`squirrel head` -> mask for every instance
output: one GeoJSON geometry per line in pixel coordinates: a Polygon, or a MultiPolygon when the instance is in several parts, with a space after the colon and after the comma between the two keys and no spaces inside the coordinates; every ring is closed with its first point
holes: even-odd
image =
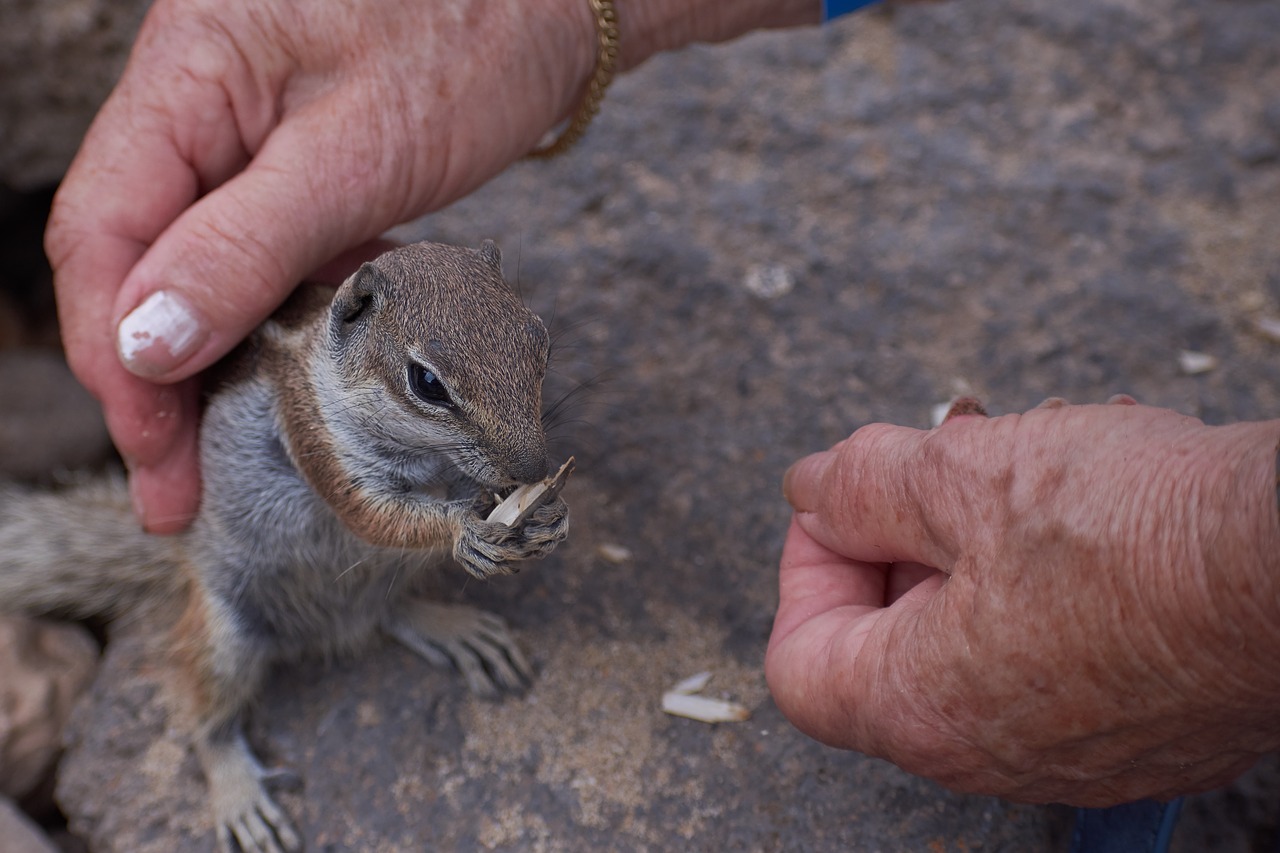
{"type": "Polygon", "coordinates": [[[491,487],[540,481],[548,472],[546,440],[541,421],[541,393],[550,343],[545,325],[508,286],[502,274],[500,252],[494,243],[486,240],[478,250],[422,242],[393,250],[364,265],[342,284],[331,303],[327,344],[346,405],[360,407],[356,418],[380,455],[403,453],[407,469],[414,458],[437,460],[443,452],[469,477],[491,487]]]}

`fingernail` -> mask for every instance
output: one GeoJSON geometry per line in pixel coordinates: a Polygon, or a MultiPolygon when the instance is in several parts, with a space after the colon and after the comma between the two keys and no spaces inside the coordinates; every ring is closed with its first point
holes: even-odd
{"type": "Polygon", "coordinates": [[[120,322],[117,332],[117,347],[120,360],[129,371],[144,378],[160,376],[176,368],[196,351],[208,337],[208,329],[199,321],[198,316],[188,301],[178,293],[167,291],[157,291],[149,296],[120,322]]]}
{"type": "Polygon", "coordinates": [[[793,480],[793,473],[796,467],[793,463],[786,471],[783,476],[782,485],[782,491],[784,498],[790,503],[792,503],[791,497],[792,492],[791,488],[793,480]]]}
{"type": "Polygon", "coordinates": [[[962,396],[955,399],[943,419],[943,423],[955,418],[971,415],[987,417],[987,413],[983,405],[977,398],[970,396],[962,396]]]}
{"type": "Polygon", "coordinates": [[[829,456],[825,452],[804,457],[792,464],[783,475],[782,489],[784,497],[795,511],[801,512],[813,509],[810,505],[815,499],[813,494],[824,473],[829,456]]]}

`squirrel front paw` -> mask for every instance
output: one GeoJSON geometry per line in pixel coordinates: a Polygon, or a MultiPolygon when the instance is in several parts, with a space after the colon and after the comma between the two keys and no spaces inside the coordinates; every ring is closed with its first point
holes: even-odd
{"type": "Polygon", "coordinates": [[[525,552],[521,559],[540,559],[550,554],[558,544],[567,537],[569,528],[568,513],[568,504],[559,497],[535,510],[520,528],[520,533],[524,541],[525,552]]]}
{"type": "Polygon", "coordinates": [[[511,574],[518,570],[517,562],[546,557],[568,534],[568,506],[563,499],[559,498],[535,510],[520,527],[511,527],[503,523],[489,522],[473,511],[464,516],[459,535],[454,544],[454,557],[463,568],[479,579],[496,574],[511,574]]]}

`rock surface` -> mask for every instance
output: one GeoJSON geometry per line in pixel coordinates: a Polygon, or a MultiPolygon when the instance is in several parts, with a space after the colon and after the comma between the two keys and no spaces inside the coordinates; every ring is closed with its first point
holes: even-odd
{"type": "Polygon", "coordinates": [[[0,409],[0,475],[30,480],[47,479],[52,473],[98,466],[112,454],[112,447],[101,411],[95,400],[75,381],[61,354],[51,350],[24,348],[0,351],[0,388],[4,389],[4,405],[0,409]]]}
{"type": "Polygon", "coordinates": [[[56,182],[62,177],[92,119],[124,65],[131,43],[150,0],[0,0],[0,111],[0,184],[19,190],[30,190],[56,182]]]}
{"type": "Polygon", "coordinates": [[[51,773],[62,748],[61,733],[75,703],[94,675],[98,657],[98,646],[85,629],[75,625],[0,614],[0,795],[18,801],[37,791],[51,773]]]}
{"type": "MultiPolygon", "coordinates": [[[[494,704],[471,699],[459,681],[394,648],[329,668],[314,663],[280,672],[261,702],[250,736],[267,760],[299,770],[306,789],[281,797],[316,851],[434,849],[555,850],[1062,850],[1070,813],[953,794],[870,759],[826,749],[792,731],[769,700],[760,669],[775,602],[776,561],[788,517],[777,486],[788,463],[874,420],[927,426],[931,407],[966,388],[997,412],[1022,409],[1051,394],[1088,402],[1122,391],[1220,423],[1280,414],[1279,343],[1257,331],[1259,320],[1280,313],[1280,6],[1256,0],[992,0],[860,15],[823,30],[768,35],[658,58],[618,83],[582,147],[561,162],[521,164],[465,202],[403,230],[404,235],[471,244],[495,237],[530,303],[560,330],[555,398],[583,380],[591,386],[559,431],[559,451],[579,458],[566,494],[574,510],[571,540],[547,561],[486,585],[449,575],[450,594],[492,608],[509,619],[541,673],[528,694],[494,704]],[[661,714],[661,691],[706,668],[717,673],[708,690],[751,707],[750,723],[709,726],[661,714]],[[1181,350],[1212,354],[1219,368],[1189,376],[1178,367],[1181,350]]],[[[199,775],[179,733],[166,725],[152,646],[164,637],[142,622],[116,635],[97,686],[75,717],[60,794],[74,824],[100,851],[209,850],[199,775]]],[[[1280,766],[1270,760],[1227,791],[1190,800],[1174,849],[1248,851],[1276,845],[1280,766]]]]}

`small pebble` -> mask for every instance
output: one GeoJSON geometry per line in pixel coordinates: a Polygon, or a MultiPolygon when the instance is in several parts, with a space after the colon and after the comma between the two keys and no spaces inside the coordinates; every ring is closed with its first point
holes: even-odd
{"type": "Polygon", "coordinates": [[[752,294],[765,299],[773,299],[786,295],[794,289],[795,281],[790,271],[782,265],[769,265],[753,264],[747,269],[743,283],[745,288],[752,294]]]}
{"type": "Polygon", "coordinates": [[[1218,366],[1218,359],[1210,354],[1184,350],[1179,353],[1179,365],[1182,372],[1188,375],[1196,375],[1210,372],[1218,366]]]}
{"type": "Polygon", "coordinates": [[[1273,342],[1280,343],[1280,317],[1264,317],[1256,320],[1256,327],[1263,335],[1273,342]]]}
{"type": "Polygon", "coordinates": [[[607,561],[614,564],[622,564],[632,559],[633,554],[629,549],[619,544],[607,543],[598,546],[597,551],[598,555],[607,561]]]}

